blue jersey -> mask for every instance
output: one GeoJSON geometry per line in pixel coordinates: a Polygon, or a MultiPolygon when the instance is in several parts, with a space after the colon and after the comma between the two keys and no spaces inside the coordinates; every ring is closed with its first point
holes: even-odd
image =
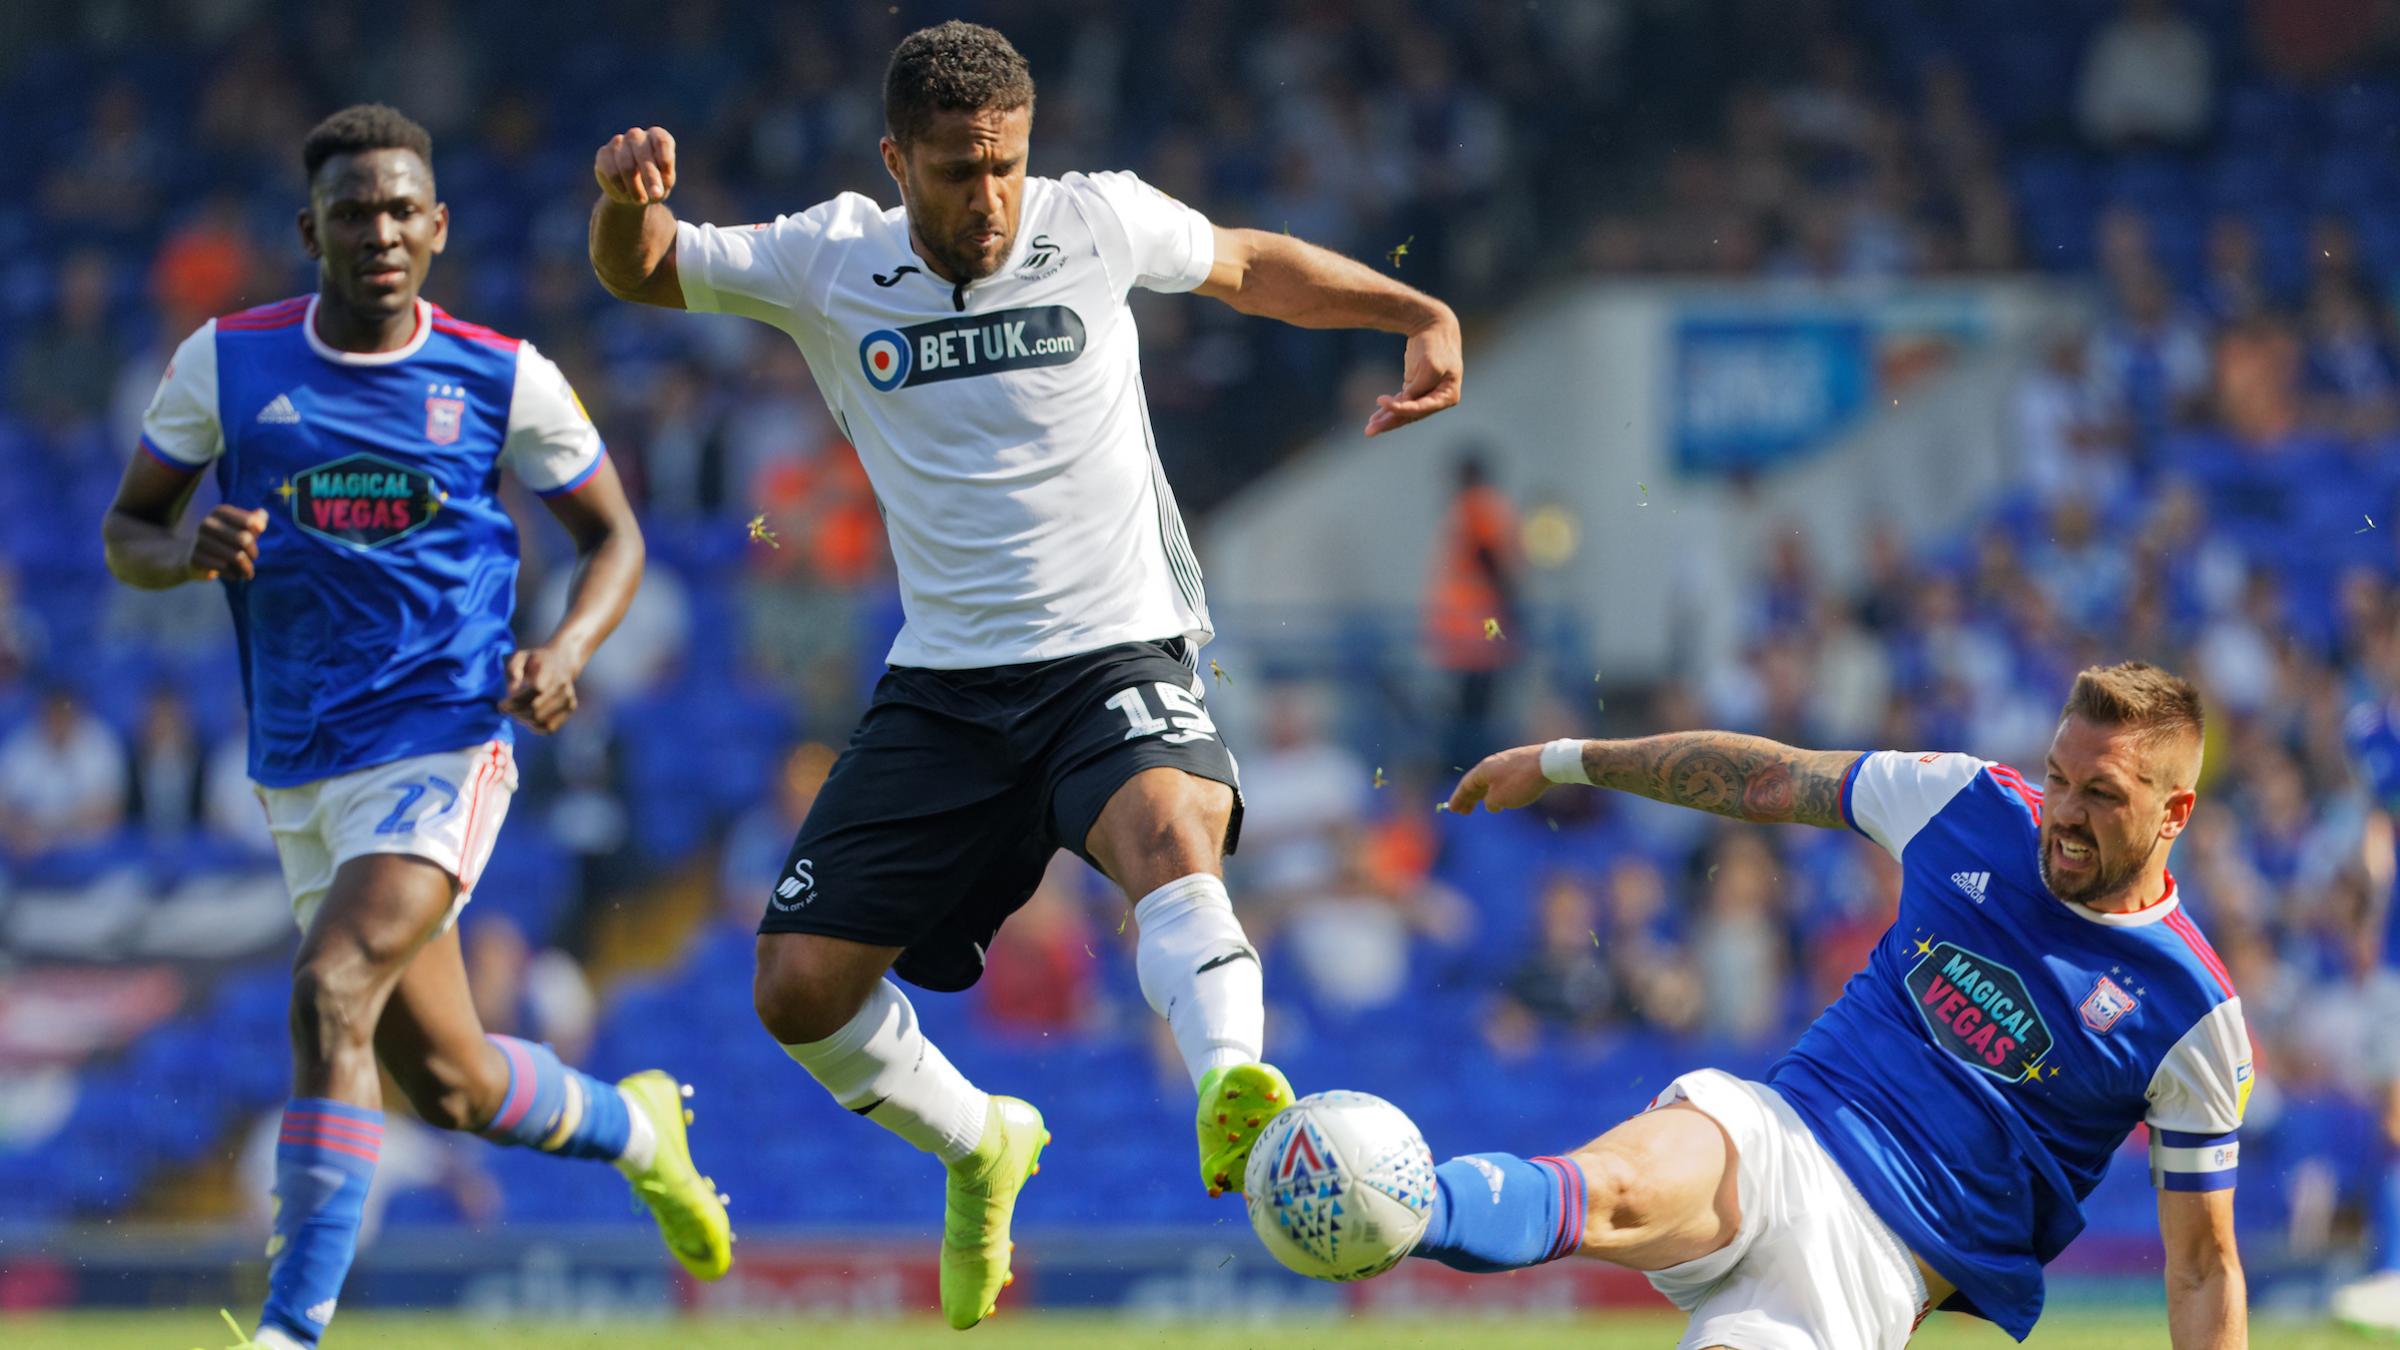
{"type": "Polygon", "coordinates": [[[2389,701],[2369,701],[2355,706],[2346,716],[2344,726],[2345,743],[2356,772],[2376,805],[2388,812],[2400,812],[2400,728],[2395,725],[2398,709],[2389,701]]]}
{"type": "MultiPolygon", "coordinates": [[[[2400,815],[2400,724],[2400,707],[2387,700],[2358,703],[2346,716],[2344,726],[2345,744],[2355,771],[2374,805],[2387,814],[2400,815]]],[[[2386,965],[2400,963],[2400,904],[2390,903],[2391,897],[2386,897],[2382,956],[2386,965]]],[[[2394,890],[2400,890],[2400,868],[2395,868],[2394,890]]]]}
{"type": "Polygon", "coordinates": [[[1963,755],[1866,754],[1844,779],[1844,817],[1900,860],[1904,874],[1898,915],[1868,962],[1769,1077],[1900,1240],[1960,1290],[1960,1303],[2023,1339],[2040,1315],[2044,1266],[2083,1228],[2080,1204],[2135,1126],[2149,1125],[2154,1184],[2175,1191],[2231,1188],[2252,1064],[2239,1003],[2225,969],[2180,905],[2171,875],[2162,898],[2134,913],[2104,914],[2058,900],[2039,878],[2037,833],[2042,798],[2013,771],[1963,755]]]}
{"type": "Polygon", "coordinates": [[[511,734],[495,703],[504,689],[518,566],[518,537],[496,494],[503,462],[537,493],[571,492],[597,470],[605,451],[560,371],[530,345],[457,320],[420,299],[413,338],[391,353],[336,351],[316,334],[314,297],[300,297],[208,322],[181,345],[144,419],[142,449],[170,466],[194,473],[212,464],[225,502],[268,512],[253,581],[224,581],[236,628],[249,720],[249,772],[262,786],[287,787],[511,734]]]}

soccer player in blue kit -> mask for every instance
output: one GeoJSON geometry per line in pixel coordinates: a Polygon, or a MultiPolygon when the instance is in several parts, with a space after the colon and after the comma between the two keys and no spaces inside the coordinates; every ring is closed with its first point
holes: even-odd
{"type": "Polygon", "coordinates": [[[1904,870],[1899,913],[1866,966],[1760,1083],[1705,1069],[1676,1078],[1646,1111],[1561,1159],[1479,1154],[1442,1164],[1430,1226],[1411,1254],[1484,1273],[1580,1254],[1637,1269],[1691,1318],[1681,1346],[1755,1350],[1858,1350],[1902,1346],[1930,1308],[1976,1312],[2023,1340],[2042,1311],[2043,1268],[2083,1227],[2081,1204],[2130,1130],[2146,1123],[2165,1257],[2169,1336],[2176,1350],[2246,1346],[2245,1286],[2232,1230],[2238,1130],[2253,1077],[2241,1006],[2223,966],[2180,904],[2167,855],[2195,809],[2204,714],[2190,684],[2154,666],[2132,662],[2081,672],[2066,702],[2038,790],[2009,768],[1965,755],[1805,751],[1755,737],[1709,731],[1520,747],[1486,758],[1463,777],[1448,810],[1523,808],[1560,783],[1592,784],[1755,822],[1856,829],[1895,856],[1904,870]]]}
{"type": "Polygon", "coordinates": [[[656,1069],[607,1085],[562,1064],[547,1046],[484,1033],[470,999],[454,921],[472,893],[516,784],[511,718],[547,734],[576,711],[575,678],[624,613],[641,579],[645,549],[600,437],[557,367],[527,344],[453,318],[418,295],[449,222],[435,191],[428,134],[393,108],[360,104],[329,116],[302,147],[309,197],[297,227],[320,272],[317,293],[209,321],[178,347],[102,529],[110,570],[137,588],[221,582],[233,611],[249,718],[249,758],[302,931],[290,1008],[295,1086],[280,1129],[268,1292],[252,1346],[281,1350],[319,1343],[351,1261],[382,1134],[380,1062],[427,1123],[560,1155],[613,1162],[652,1211],[673,1253],[700,1279],[722,1276],[731,1258],[723,1201],[689,1159],[681,1085],[656,1069]],[[519,560],[516,530],[496,495],[502,467],[539,495],[576,542],[576,574],[565,616],[542,644],[517,650],[510,630],[519,560]],[[203,472],[213,466],[222,501],[187,532],[178,525],[203,472]]]}
{"type": "MultiPolygon", "coordinates": [[[[2370,803],[2363,822],[2359,863],[2369,886],[2370,906],[2362,921],[2371,930],[2366,939],[2379,944],[2383,968],[2368,988],[2368,1025],[2390,1016],[2396,991],[2400,991],[2400,942],[2394,941],[2394,888],[2400,857],[2395,851],[2395,818],[2400,809],[2400,692],[2400,631],[2388,629],[2372,640],[2381,679],[2377,696],[2357,703],[2344,718],[2345,747],[2370,803]]],[[[2337,1320],[2359,1330],[2400,1332],[2400,1056],[2382,1048],[2370,1068],[2380,1090],[2381,1147],[2370,1177],[2371,1267],[2365,1276],[2334,1291],[2330,1308],[2337,1320]]]]}

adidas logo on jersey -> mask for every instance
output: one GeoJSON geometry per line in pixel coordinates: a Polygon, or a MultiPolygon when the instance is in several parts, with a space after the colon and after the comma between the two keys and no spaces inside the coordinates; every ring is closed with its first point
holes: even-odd
{"type": "Polygon", "coordinates": [[[280,393],[259,412],[256,419],[258,423],[297,425],[302,419],[287,394],[280,393]]]}
{"type": "Polygon", "coordinates": [[[1987,871],[1983,872],[1962,872],[1953,873],[1950,879],[1963,893],[1980,905],[1985,901],[1991,874],[1987,871]]]}

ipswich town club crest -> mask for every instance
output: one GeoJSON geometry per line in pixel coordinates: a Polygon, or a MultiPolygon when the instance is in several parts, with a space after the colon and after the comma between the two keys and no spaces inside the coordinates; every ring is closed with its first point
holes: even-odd
{"type": "Polygon", "coordinates": [[[2099,979],[2079,1009],[2082,1021],[2095,1032],[2107,1033],[2121,1018],[2137,1008],[2137,1000],[2104,974],[2099,979]]]}
{"type": "Polygon", "coordinates": [[[459,439],[466,405],[463,398],[453,397],[429,396],[426,400],[426,438],[435,445],[446,445],[454,443],[459,439]]]}

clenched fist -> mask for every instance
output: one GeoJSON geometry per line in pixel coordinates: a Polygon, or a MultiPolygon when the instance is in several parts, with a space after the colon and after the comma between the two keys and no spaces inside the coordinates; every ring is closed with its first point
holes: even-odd
{"type": "Polygon", "coordinates": [[[201,581],[214,581],[223,576],[245,581],[253,579],[259,554],[258,541],[268,527],[268,515],[264,510],[243,508],[230,504],[220,504],[201,520],[194,537],[187,563],[189,577],[201,581]]]}
{"type": "Polygon", "coordinates": [[[597,150],[593,172],[604,195],[612,204],[641,205],[664,202],[673,190],[676,176],[674,137],[662,127],[633,128],[614,136],[597,150]]]}

